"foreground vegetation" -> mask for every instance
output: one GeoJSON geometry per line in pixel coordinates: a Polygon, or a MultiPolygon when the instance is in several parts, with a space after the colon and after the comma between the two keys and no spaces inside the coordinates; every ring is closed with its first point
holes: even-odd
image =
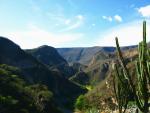
{"type": "Polygon", "coordinates": [[[10,66],[2,64],[0,66],[0,113],[60,113],[60,111],[56,108],[54,103],[53,100],[53,95],[51,91],[49,91],[45,85],[36,84],[30,85],[25,82],[21,77],[21,71],[17,68],[10,66]]]}
{"type": "Polygon", "coordinates": [[[149,112],[150,102],[149,104],[150,97],[149,93],[150,89],[150,52],[147,46],[146,39],[146,23],[144,20],[143,25],[143,40],[139,45],[138,52],[139,50],[139,56],[137,61],[136,62],[136,69],[135,78],[133,78],[137,81],[135,83],[132,78],[132,75],[129,74],[129,70],[126,67],[126,65],[122,56],[122,53],[121,53],[117,37],[116,39],[116,43],[119,57],[121,68],[119,71],[118,65],[115,65],[116,72],[117,78],[114,83],[115,83],[114,86],[116,97],[118,103],[119,111],[121,113],[126,111],[128,104],[129,101],[131,96],[133,97],[137,107],[140,111],[144,113],[148,113],[149,112]],[[124,111],[121,110],[124,109],[124,111]]]}

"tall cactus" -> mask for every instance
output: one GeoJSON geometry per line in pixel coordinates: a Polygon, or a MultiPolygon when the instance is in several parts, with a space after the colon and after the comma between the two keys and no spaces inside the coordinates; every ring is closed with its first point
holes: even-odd
{"type": "Polygon", "coordinates": [[[127,105],[129,101],[128,100],[128,92],[130,92],[125,89],[128,89],[129,91],[128,87],[129,89],[128,85],[124,85],[128,83],[127,82],[125,78],[123,77],[119,77],[122,75],[120,75],[122,72],[122,70],[119,70],[117,66],[118,65],[115,65],[116,73],[116,75],[119,75],[113,79],[113,83],[115,95],[116,99],[118,103],[118,105],[119,113],[125,113],[126,109],[127,109],[127,105]]]}
{"type": "MultiPolygon", "coordinates": [[[[138,50],[139,55],[138,60],[137,60],[135,65],[136,67],[136,74],[135,78],[136,80],[136,84],[133,83],[132,76],[129,72],[129,71],[126,66],[124,59],[121,52],[118,40],[118,38],[116,38],[116,46],[119,59],[119,65],[121,65],[121,68],[118,68],[118,66],[117,64],[115,65],[116,75],[117,80],[114,81],[114,89],[117,100],[119,105],[124,107],[125,110],[126,108],[129,100],[128,96],[131,92],[133,96],[137,106],[141,112],[146,113],[150,112],[149,111],[150,103],[149,104],[150,94],[149,90],[150,86],[150,52],[147,46],[146,39],[146,21],[144,21],[143,24],[143,41],[139,43],[138,50]],[[126,101],[122,100],[122,98],[121,97],[123,94],[125,98],[126,99],[127,99],[126,101]],[[123,72],[118,73],[119,69],[123,72]],[[119,103],[121,101],[125,102],[123,103],[119,103]],[[116,87],[116,86],[120,86],[121,88],[116,87]],[[121,99],[121,100],[119,100],[117,99],[121,99]],[[118,81],[117,83],[115,82],[118,81]],[[126,106],[124,106],[125,104],[126,106]]],[[[120,110],[120,113],[123,111],[121,110],[120,110]]]]}

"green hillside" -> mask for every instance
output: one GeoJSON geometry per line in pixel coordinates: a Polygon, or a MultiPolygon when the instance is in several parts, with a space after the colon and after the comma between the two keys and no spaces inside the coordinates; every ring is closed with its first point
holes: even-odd
{"type": "Polygon", "coordinates": [[[60,112],[57,107],[57,106],[54,101],[53,94],[52,92],[48,90],[47,86],[40,84],[35,84],[31,85],[25,81],[21,77],[21,72],[18,68],[10,66],[3,64],[1,64],[0,67],[0,112],[3,113],[60,113],[60,112]]]}

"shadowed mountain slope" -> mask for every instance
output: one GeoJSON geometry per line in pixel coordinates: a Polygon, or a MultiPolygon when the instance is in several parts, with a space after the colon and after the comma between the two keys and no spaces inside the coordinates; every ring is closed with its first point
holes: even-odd
{"type": "Polygon", "coordinates": [[[31,84],[40,83],[45,85],[54,93],[54,97],[56,97],[60,104],[61,103],[67,103],[73,101],[76,97],[82,93],[84,93],[86,90],[76,85],[67,79],[63,77],[59,71],[53,71],[48,68],[43,64],[36,59],[36,58],[22,50],[20,47],[8,39],[3,37],[0,37],[0,64],[6,64],[20,68],[23,74],[23,77],[27,82],[31,84]]]}
{"type": "Polygon", "coordinates": [[[54,70],[56,70],[60,72],[63,76],[67,78],[75,74],[75,72],[72,67],[70,67],[65,59],[60,55],[59,54],[55,48],[45,45],[34,49],[26,50],[28,53],[35,57],[42,63],[49,67],[49,69],[54,70]]]}

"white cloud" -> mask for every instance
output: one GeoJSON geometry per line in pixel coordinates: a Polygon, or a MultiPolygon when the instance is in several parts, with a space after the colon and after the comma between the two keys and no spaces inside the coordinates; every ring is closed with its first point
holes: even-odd
{"type": "Polygon", "coordinates": [[[64,46],[65,42],[66,43],[72,42],[82,37],[84,35],[81,33],[60,33],[55,34],[46,30],[42,29],[39,27],[31,25],[29,29],[26,31],[18,31],[8,32],[5,34],[2,35],[6,37],[7,37],[11,40],[18,44],[23,48],[33,48],[43,45],[48,45],[56,47],[64,46]]]}
{"type": "Polygon", "coordinates": [[[150,5],[149,5],[142,7],[138,9],[138,11],[143,17],[147,17],[150,18],[150,5]]]}
{"type": "Polygon", "coordinates": [[[121,22],[122,22],[122,17],[118,15],[115,15],[114,18],[116,21],[121,22]]]}
{"type": "Polygon", "coordinates": [[[80,20],[83,20],[84,16],[83,18],[83,15],[79,15],[75,16],[80,20]]]}
{"type": "Polygon", "coordinates": [[[70,19],[66,19],[65,22],[66,25],[68,25],[72,22],[71,21],[70,19]]]}
{"type": "Polygon", "coordinates": [[[110,16],[102,16],[102,18],[108,21],[112,22],[112,17],[110,16]]]}
{"type": "MultiPolygon", "coordinates": [[[[130,22],[132,23],[127,23],[123,25],[121,25],[111,29],[104,33],[99,36],[98,40],[95,41],[96,45],[98,44],[100,46],[116,46],[115,43],[115,37],[118,37],[120,45],[121,46],[125,46],[138,44],[141,40],[142,42],[142,20],[138,20],[140,21],[130,22]]],[[[150,31],[150,21],[147,21],[147,31],[150,31]]],[[[147,40],[150,41],[150,32],[147,32],[147,40]]]]}
{"type": "Polygon", "coordinates": [[[114,17],[110,16],[102,16],[103,19],[108,21],[111,22],[114,20],[116,20],[118,22],[122,22],[122,17],[116,14],[114,17]]]}
{"type": "Polygon", "coordinates": [[[54,13],[49,12],[46,14],[49,18],[49,19],[55,22],[61,26],[61,28],[64,28],[58,31],[60,31],[61,32],[73,30],[82,26],[84,22],[85,18],[83,15],[79,14],[73,17],[66,18],[66,16],[62,13],[58,13],[54,14],[54,13]]]}
{"type": "Polygon", "coordinates": [[[68,31],[79,28],[80,27],[81,27],[84,22],[84,16],[82,15],[78,15],[76,16],[71,20],[69,22],[68,26],[60,31],[63,32],[61,31],[65,32],[63,31],[68,31]]]}
{"type": "Polygon", "coordinates": [[[92,25],[93,27],[97,25],[93,23],[92,25]]]}

